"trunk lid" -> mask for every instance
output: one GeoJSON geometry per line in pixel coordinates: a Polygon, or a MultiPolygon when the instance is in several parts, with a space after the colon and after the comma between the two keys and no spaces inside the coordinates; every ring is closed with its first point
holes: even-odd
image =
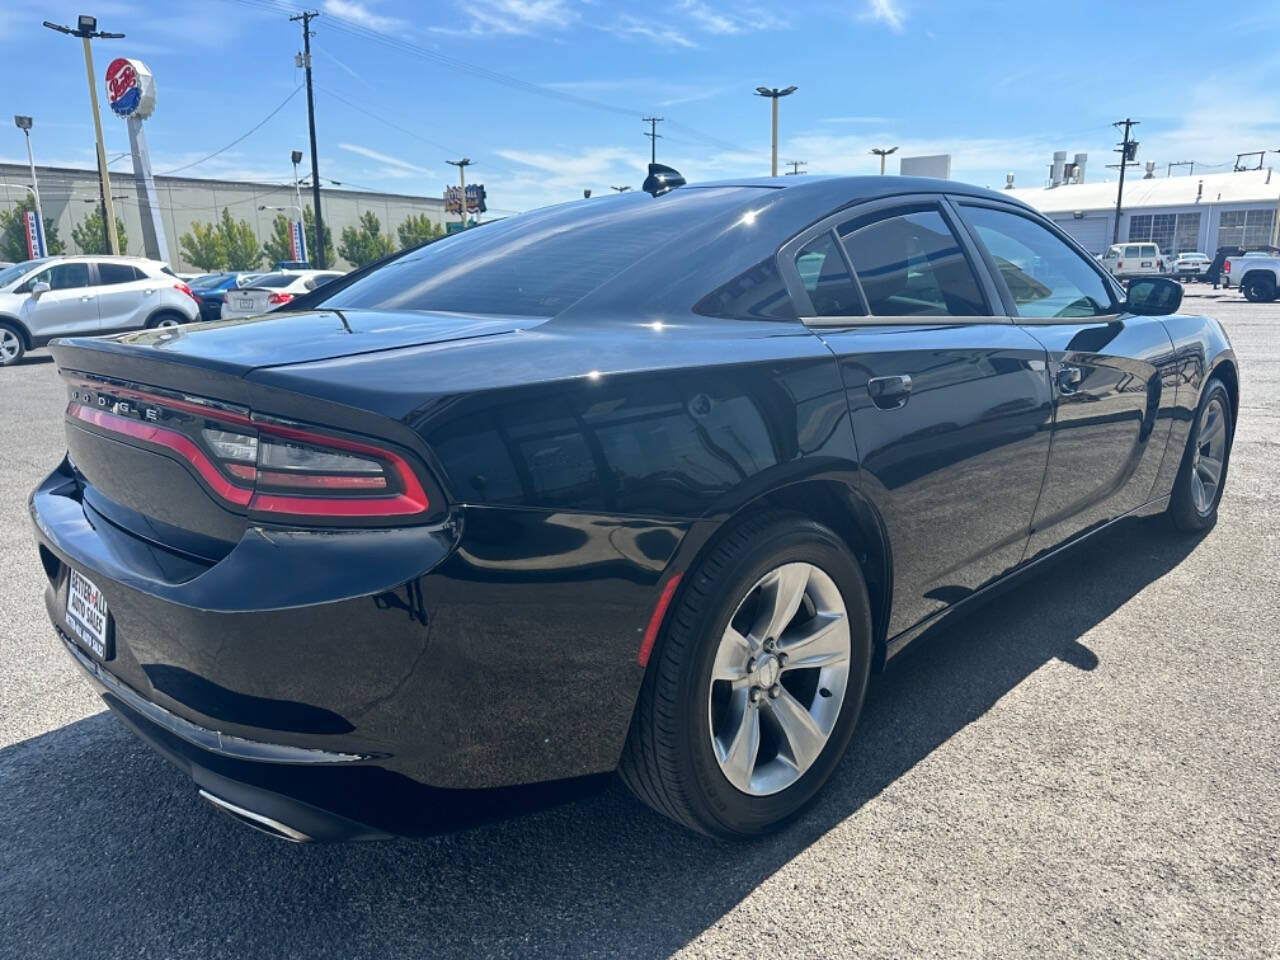
{"type": "Polygon", "coordinates": [[[249,526],[275,523],[307,526],[400,525],[433,521],[444,509],[444,496],[425,466],[431,459],[421,438],[390,411],[356,401],[337,388],[327,397],[245,379],[255,370],[508,333],[534,319],[358,312],[317,311],[92,339],[56,340],[51,349],[67,385],[67,441],[70,458],[80,478],[86,510],[92,510],[148,542],[213,562],[233,546],[249,526]],[[300,455],[320,472],[298,474],[300,455]],[[247,445],[259,454],[234,452],[247,445]]]}

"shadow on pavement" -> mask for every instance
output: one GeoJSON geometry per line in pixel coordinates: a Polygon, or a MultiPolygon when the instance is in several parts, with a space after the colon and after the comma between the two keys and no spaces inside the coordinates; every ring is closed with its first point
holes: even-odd
{"type": "Polygon", "coordinates": [[[460,833],[421,840],[324,847],[291,846],[237,826],[198,800],[189,782],[108,715],[97,715],[0,752],[0,941],[12,955],[45,957],[115,955],[276,957],[543,954],[664,957],[717,921],[760,883],[905,773],[1053,658],[1090,671],[1099,661],[1077,638],[1182,560],[1198,542],[1167,534],[1155,521],[1140,521],[1110,532],[981,610],[918,641],[874,681],[854,746],[816,805],[786,832],[762,841],[736,845],[705,840],[674,827],[633,800],[617,782],[597,795],[547,811],[460,833]]]}

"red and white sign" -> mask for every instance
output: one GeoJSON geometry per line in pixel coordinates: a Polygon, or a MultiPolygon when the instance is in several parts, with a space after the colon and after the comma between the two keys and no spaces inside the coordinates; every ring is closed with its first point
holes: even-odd
{"type": "Polygon", "coordinates": [[[114,113],[123,118],[136,117],[144,119],[153,113],[155,102],[154,80],[148,67],[140,61],[126,58],[117,58],[110,63],[106,72],[106,85],[109,105],[114,113]]]}

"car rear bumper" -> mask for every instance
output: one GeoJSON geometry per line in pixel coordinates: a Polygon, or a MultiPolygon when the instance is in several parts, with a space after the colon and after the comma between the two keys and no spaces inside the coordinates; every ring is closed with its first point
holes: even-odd
{"type": "Polygon", "coordinates": [[[348,531],[249,530],[224,558],[202,566],[118,528],[83,502],[79,478],[66,461],[31,494],[30,506],[47,580],[45,599],[51,620],[105,701],[138,735],[180,766],[227,812],[249,811],[317,840],[446,830],[553,800],[570,784],[611,772],[620,753],[643,672],[635,657],[658,591],[657,584],[682,531],[670,524],[478,508],[438,527],[348,531]],[[99,588],[110,612],[108,649],[101,661],[65,637],[67,585],[73,568],[99,588]],[[664,541],[661,556],[635,548],[664,541]]]}

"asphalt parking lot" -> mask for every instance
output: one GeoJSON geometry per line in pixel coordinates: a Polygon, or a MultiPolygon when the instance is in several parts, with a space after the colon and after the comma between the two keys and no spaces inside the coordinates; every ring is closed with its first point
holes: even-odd
{"type": "Polygon", "coordinates": [[[1184,309],[1220,316],[1242,363],[1242,410],[1219,524],[1203,539],[1182,539],[1145,520],[1116,529],[979,613],[918,643],[875,679],[855,745],[818,804],[794,827],[766,841],[734,846],[693,837],[647,811],[615,783],[597,795],[519,819],[432,839],[327,847],[289,846],[238,826],[200,801],[188,780],[105,713],[55,641],[41,602],[43,578],[28,528],[25,495],[61,456],[63,395],[47,353],[0,372],[0,630],[0,957],[793,956],[1064,956],[1235,957],[1280,955],[1280,411],[1280,304],[1249,305],[1235,292],[1191,288],[1184,309]]]}

